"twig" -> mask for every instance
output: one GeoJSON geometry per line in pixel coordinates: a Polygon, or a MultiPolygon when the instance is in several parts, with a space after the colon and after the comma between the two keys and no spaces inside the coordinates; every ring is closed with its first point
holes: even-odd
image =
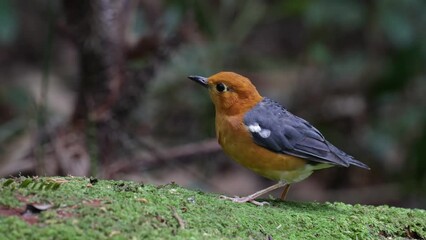
{"type": "Polygon", "coordinates": [[[209,139],[204,141],[193,143],[186,144],[181,146],[173,147],[165,149],[156,149],[153,151],[147,151],[136,153],[136,157],[131,160],[125,161],[117,161],[108,166],[104,167],[111,173],[133,171],[136,169],[145,169],[154,168],[159,165],[162,166],[166,163],[172,160],[186,158],[190,156],[215,152],[219,151],[220,147],[216,139],[209,139]]]}
{"type": "Polygon", "coordinates": [[[185,223],[183,219],[179,216],[175,208],[173,207],[171,207],[172,212],[173,216],[177,221],[179,225],[180,230],[181,229],[185,229],[185,223]]]}

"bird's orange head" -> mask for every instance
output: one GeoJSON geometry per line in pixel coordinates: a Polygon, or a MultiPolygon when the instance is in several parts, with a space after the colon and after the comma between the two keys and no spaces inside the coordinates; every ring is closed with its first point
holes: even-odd
{"type": "Polygon", "coordinates": [[[244,113],[262,100],[262,98],[255,87],[248,78],[232,72],[220,72],[207,78],[199,76],[189,76],[190,79],[193,80],[207,88],[208,88],[211,99],[215,106],[216,112],[227,115],[232,115],[244,113]]]}

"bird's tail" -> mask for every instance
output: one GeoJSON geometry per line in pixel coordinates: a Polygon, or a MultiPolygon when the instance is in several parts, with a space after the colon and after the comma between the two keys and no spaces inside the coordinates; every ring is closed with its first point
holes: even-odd
{"type": "Polygon", "coordinates": [[[362,168],[369,170],[370,170],[370,167],[369,167],[365,164],[357,160],[352,157],[351,159],[350,157],[349,164],[352,165],[362,168]]]}
{"type": "Polygon", "coordinates": [[[334,145],[327,141],[327,143],[329,146],[331,151],[337,156],[345,163],[347,168],[350,165],[352,165],[369,170],[371,169],[365,164],[357,160],[352,156],[344,152],[338,148],[334,146],[334,145]]]}

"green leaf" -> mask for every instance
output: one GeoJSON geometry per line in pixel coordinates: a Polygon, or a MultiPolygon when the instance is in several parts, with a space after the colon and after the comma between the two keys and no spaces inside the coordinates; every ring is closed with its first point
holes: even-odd
{"type": "Polygon", "coordinates": [[[3,187],[6,187],[11,185],[14,181],[13,179],[8,179],[3,183],[3,187]]]}
{"type": "Polygon", "coordinates": [[[25,179],[19,186],[19,188],[25,188],[29,186],[29,183],[30,185],[33,181],[33,179],[25,179]]]}
{"type": "Polygon", "coordinates": [[[52,187],[52,190],[57,190],[60,186],[62,184],[56,183],[54,183],[52,187]]]}

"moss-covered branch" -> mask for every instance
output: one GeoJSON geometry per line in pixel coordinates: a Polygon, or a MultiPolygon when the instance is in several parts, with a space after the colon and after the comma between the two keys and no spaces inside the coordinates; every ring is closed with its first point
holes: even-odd
{"type": "Polygon", "coordinates": [[[124,181],[110,181],[81,178],[67,177],[65,178],[42,178],[29,181],[24,178],[14,179],[14,183],[5,179],[0,179],[0,239],[74,239],[79,237],[87,239],[190,239],[264,239],[270,237],[274,239],[357,239],[374,239],[391,237],[414,238],[426,238],[426,210],[406,209],[384,206],[375,206],[349,205],[341,203],[301,203],[272,201],[270,206],[257,207],[251,204],[238,204],[221,200],[215,195],[185,189],[173,184],[159,187],[124,181]],[[44,208],[34,212],[40,205],[44,208]],[[58,188],[51,188],[53,183],[58,188]]]}

